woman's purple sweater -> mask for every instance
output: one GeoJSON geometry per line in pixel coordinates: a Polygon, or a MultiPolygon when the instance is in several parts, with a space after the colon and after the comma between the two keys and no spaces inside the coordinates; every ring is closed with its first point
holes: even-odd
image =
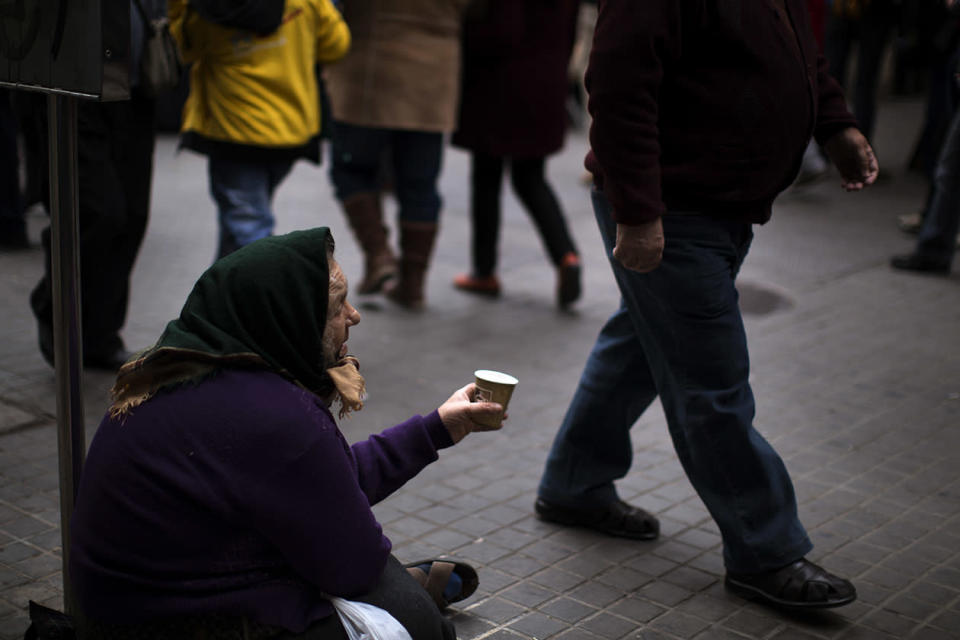
{"type": "Polygon", "coordinates": [[[128,623],[208,612],[233,613],[298,632],[333,612],[322,594],[356,598],[376,585],[391,548],[370,507],[385,498],[437,458],[437,450],[453,444],[436,411],[425,417],[418,416],[350,447],[321,399],[271,372],[227,370],[199,384],[156,395],[121,422],[105,416],[90,447],[73,516],[69,576],[84,614],[101,622],[128,623]]]}

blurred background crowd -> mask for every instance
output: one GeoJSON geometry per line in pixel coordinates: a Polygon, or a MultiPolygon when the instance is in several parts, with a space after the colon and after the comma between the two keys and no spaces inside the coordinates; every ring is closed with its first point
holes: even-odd
{"type": "MultiPolygon", "coordinates": [[[[84,102],[80,107],[79,207],[85,365],[113,370],[130,355],[119,334],[125,320],[130,276],[148,223],[155,135],[180,135],[179,147],[207,156],[209,189],[217,209],[218,247],[211,247],[211,260],[274,232],[273,196],[297,160],[312,162],[329,175],[336,198],[364,256],[364,273],[351,275],[354,289],[363,295],[384,294],[401,308],[420,309],[426,304],[424,283],[434,251],[444,203],[437,185],[449,143],[470,153],[471,261],[451,285],[469,293],[497,297],[503,285],[497,275],[501,190],[505,174],[543,243],[546,257],[556,274],[554,300],[560,310],[569,308],[581,295],[580,258],[561,203],[547,178],[547,160],[562,147],[567,130],[589,128],[583,80],[596,16],[596,3],[576,0],[487,0],[463,1],[407,0],[379,4],[361,0],[301,2],[311,21],[284,19],[282,2],[248,2],[239,13],[218,0],[132,0],[131,5],[131,100],[117,103],[84,102]],[[188,69],[176,90],[151,96],[139,86],[137,60],[151,19],[167,16],[188,69]],[[384,220],[384,197],[397,202],[397,224],[384,220]],[[249,26],[250,37],[241,43],[229,37],[233,26],[249,26]],[[285,33],[282,47],[264,46],[275,33],[285,33]],[[248,56],[244,69],[230,62],[238,51],[248,56]]],[[[893,268],[948,273],[957,244],[957,132],[950,135],[958,98],[957,69],[960,58],[960,23],[954,3],[943,0],[808,0],[807,4],[821,48],[867,138],[873,135],[878,102],[898,96],[923,97],[926,107],[908,158],[889,158],[880,147],[881,181],[894,179],[890,168],[902,166],[925,177],[930,186],[927,198],[896,221],[905,232],[921,234],[915,252],[891,259],[893,268]]],[[[0,251],[29,248],[25,211],[46,206],[48,195],[44,97],[7,89],[0,91],[0,251]]],[[[47,270],[30,297],[42,354],[53,364],[48,230],[42,236],[47,270]]],[[[810,144],[795,183],[797,190],[827,175],[831,167],[814,142],[810,144]]]]}

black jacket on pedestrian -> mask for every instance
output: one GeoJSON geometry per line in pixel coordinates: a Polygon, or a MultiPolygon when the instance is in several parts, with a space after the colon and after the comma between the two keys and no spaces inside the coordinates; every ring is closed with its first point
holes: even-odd
{"type": "Polygon", "coordinates": [[[565,103],[569,89],[567,71],[574,42],[579,0],[490,0],[476,17],[467,21],[464,28],[462,87],[458,125],[451,142],[456,146],[490,155],[501,156],[544,157],[562,148],[567,121],[565,103]]]}
{"type": "Polygon", "coordinates": [[[818,51],[804,0],[601,0],[590,65],[586,77],[590,112],[594,118],[590,134],[591,148],[585,163],[612,204],[617,222],[636,225],[656,218],[667,210],[691,211],[757,223],[768,221],[773,199],[794,180],[811,135],[821,142],[856,122],[848,110],[837,82],[827,74],[826,63],[818,51]]]}

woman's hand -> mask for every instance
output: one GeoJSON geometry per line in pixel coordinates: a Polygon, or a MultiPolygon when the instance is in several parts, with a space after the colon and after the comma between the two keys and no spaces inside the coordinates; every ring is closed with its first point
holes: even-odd
{"type": "MultiPolygon", "coordinates": [[[[474,383],[470,383],[457,391],[445,402],[438,408],[439,416],[455,444],[474,431],[485,431],[498,430],[503,425],[492,427],[476,423],[476,419],[490,418],[494,419],[500,415],[502,408],[500,404],[491,402],[474,402],[476,388],[474,383]]],[[[503,421],[507,418],[507,414],[503,414],[503,421]]]]}

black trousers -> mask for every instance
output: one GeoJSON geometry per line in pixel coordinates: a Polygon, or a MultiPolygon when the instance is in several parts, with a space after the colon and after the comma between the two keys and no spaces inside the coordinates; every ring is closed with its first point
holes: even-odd
{"type": "MultiPolygon", "coordinates": [[[[81,309],[84,356],[108,355],[123,347],[119,332],[126,319],[130,275],[145,232],[149,211],[155,138],[153,100],[135,95],[131,100],[111,103],[81,102],[78,109],[78,148],[79,242],[81,309]]],[[[41,341],[51,338],[53,313],[50,250],[50,227],[41,234],[46,257],[44,276],[31,295],[31,306],[38,321],[41,341]]]]}
{"type": "Polygon", "coordinates": [[[0,89],[0,240],[15,234],[23,235],[25,228],[19,182],[19,156],[17,144],[17,126],[9,95],[10,91],[6,89],[0,89]]]}
{"type": "Polygon", "coordinates": [[[830,73],[847,89],[846,79],[848,58],[854,42],[858,42],[857,67],[852,96],[855,116],[863,133],[868,139],[872,139],[876,114],[877,94],[884,51],[896,26],[899,16],[899,4],[888,0],[876,0],[866,5],[861,16],[855,19],[829,14],[826,27],[824,53],[829,65],[830,73]]]}
{"type": "MultiPolygon", "coordinates": [[[[336,613],[317,622],[301,633],[283,631],[278,634],[275,627],[269,627],[233,616],[217,615],[172,619],[141,625],[114,625],[91,622],[78,615],[78,640],[182,640],[186,638],[199,638],[203,640],[349,640],[336,613]]],[[[377,606],[387,611],[402,624],[414,640],[456,640],[454,625],[443,616],[428,594],[407,572],[396,558],[390,555],[379,583],[372,591],[355,599],[377,606]]]]}
{"type": "Polygon", "coordinates": [[[500,196],[504,166],[509,159],[512,188],[535,224],[552,263],[559,266],[564,254],[576,251],[557,198],[545,178],[545,157],[508,158],[473,152],[472,157],[471,188],[472,244],[474,275],[484,277],[492,275],[496,269],[501,212],[500,196]]]}
{"type": "MultiPolygon", "coordinates": [[[[436,605],[427,593],[407,572],[395,557],[391,555],[378,585],[370,592],[355,599],[379,607],[387,611],[403,625],[414,640],[457,640],[453,623],[443,617],[436,605]]],[[[348,640],[338,616],[334,615],[317,623],[302,634],[285,634],[270,640],[348,640]]]]}

